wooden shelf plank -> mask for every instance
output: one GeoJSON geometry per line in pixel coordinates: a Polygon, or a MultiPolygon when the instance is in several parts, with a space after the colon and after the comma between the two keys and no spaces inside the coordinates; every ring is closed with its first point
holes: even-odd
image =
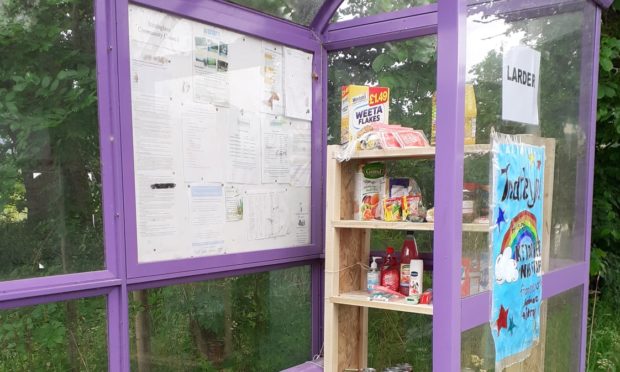
{"type": "MultiPolygon", "coordinates": [[[[416,147],[416,148],[381,150],[364,150],[355,152],[351,157],[351,159],[403,159],[407,158],[418,159],[430,159],[435,157],[436,149],[435,147],[416,147]]],[[[475,145],[465,145],[464,149],[465,153],[484,153],[490,151],[490,144],[477,144],[475,145]]]]}
{"type": "Polygon", "coordinates": [[[332,225],[337,228],[371,229],[401,230],[426,231],[433,231],[434,227],[434,223],[396,222],[389,222],[377,220],[368,221],[350,220],[341,220],[337,221],[332,221],[332,225]]]}
{"type": "Polygon", "coordinates": [[[390,302],[372,301],[368,301],[369,294],[365,291],[355,291],[341,294],[337,296],[333,296],[328,299],[333,303],[361,307],[398,311],[421,314],[428,315],[433,315],[433,305],[425,305],[415,304],[408,302],[404,299],[390,302]]]}
{"type": "MultiPolygon", "coordinates": [[[[434,223],[422,222],[423,223],[409,222],[389,222],[376,220],[370,221],[346,220],[338,220],[336,221],[332,221],[332,226],[336,228],[370,229],[400,230],[423,231],[434,231],[434,223]]],[[[491,228],[488,224],[474,223],[464,223],[462,229],[463,231],[472,232],[489,232],[491,228]]]]}

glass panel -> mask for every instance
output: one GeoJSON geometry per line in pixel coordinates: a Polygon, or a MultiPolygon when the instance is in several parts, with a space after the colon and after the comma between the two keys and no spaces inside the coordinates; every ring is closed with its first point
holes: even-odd
{"type": "Polygon", "coordinates": [[[191,371],[277,371],[309,360],[311,352],[311,319],[310,268],[306,266],[205,282],[188,284],[133,292],[130,296],[130,316],[131,358],[132,370],[149,371],[180,370],[191,371]]]}
{"type": "MultiPolygon", "coordinates": [[[[351,48],[330,53],[329,57],[328,108],[329,117],[328,128],[328,144],[340,144],[341,88],[347,85],[360,85],[390,87],[389,124],[397,124],[422,130],[430,140],[432,95],[436,88],[436,36],[427,36],[403,41],[391,42],[351,48]]],[[[433,190],[432,183],[428,189],[433,190]]]]}
{"type": "Polygon", "coordinates": [[[280,18],[282,18],[305,25],[309,25],[317,13],[324,0],[227,0],[280,18]]]}
{"type": "Polygon", "coordinates": [[[337,22],[374,15],[396,11],[437,2],[437,0],[354,0],[344,0],[332,18],[330,22],[337,22]]]}
{"type": "Polygon", "coordinates": [[[386,368],[405,363],[410,364],[415,372],[432,372],[432,317],[394,311],[379,310],[371,308],[368,314],[369,323],[368,334],[368,366],[374,368],[378,371],[382,371],[386,368]]]}
{"type": "Polygon", "coordinates": [[[544,365],[546,371],[578,371],[580,363],[585,363],[585,361],[581,361],[581,357],[583,291],[583,287],[578,287],[562,293],[547,300],[547,325],[544,356],[544,365]]]}
{"type": "Polygon", "coordinates": [[[93,6],[91,1],[58,2],[50,0],[31,2],[9,0],[0,2],[0,49],[11,50],[0,58],[0,224],[0,280],[23,278],[101,269],[103,265],[103,256],[100,172],[99,156],[93,6]]]}
{"type": "MultiPolygon", "coordinates": [[[[329,54],[328,111],[328,144],[341,144],[341,95],[342,87],[353,85],[379,86],[389,88],[389,124],[400,125],[422,131],[430,139],[432,95],[436,88],[436,36],[428,36],[404,41],[383,43],[337,51],[329,54]]],[[[420,211],[434,207],[434,159],[425,158],[413,160],[388,161],[386,165],[386,176],[394,178],[413,178],[420,189],[423,207],[420,211]]],[[[394,247],[398,257],[406,237],[404,231],[372,229],[371,234],[371,256],[383,256],[388,246],[394,247]]],[[[418,252],[427,254],[424,259],[432,254],[432,231],[416,231],[415,236],[418,252]]],[[[424,288],[430,288],[430,280],[432,276],[432,266],[425,262],[424,288]]],[[[343,219],[354,219],[354,214],[341,211],[343,219]]],[[[352,161],[344,164],[348,167],[356,167],[361,162],[352,161]]],[[[419,223],[424,218],[421,211],[419,223]]],[[[350,211],[355,209],[352,205],[350,211]]]]}
{"type": "Polygon", "coordinates": [[[105,297],[96,297],[0,311],[0,371],[104,371],[108,369],[106,308],[105,297]]]}
{"type": "MultiPolygon", "coordinates": [[[[467,88],[471,103],[466,103],[466,143],[475,143],[488,150],[491,131],[519,136],[521,142],[545,146],[544,193],[540,195],[544,209],[542,218],[544,227],[541,235],[543,272],[566,266],[584,259],[585,237],[585,205],[584,196],[588,172],[586,158],[591,113],[593,53],[594,6],[586,1],[543,6],[532,10],[516,10],[515,2],[501,1],[470,7],[467,23],[467,88]],[[506,68],[518,58],[523,61],[527,53],[540,53],[538,75],[530,73],[530,80],[520,79],[516,68],[506,68]],[[516,110],[512,107],[525,101],[527,96],[522,93],[507,95],[511,85],[521,84],[515,89],[529,89],[532,104],[524,105],[516,110]],[[537,101],[537,120],[532,113],[527,119],[523,114],[535,105],[537,101]],[[537,124],[524,124],[530,121],[537,124]]],[[[463,212],[464,221],[489,224],[493,228],[498,228],[499,209],[489,203],[491,163],[489,153],[484,151],[476,152],[466,145],[463,212]]],[[[471,272],[483,278],[489,263],[488,239],[463,234],[463,267],[471,266],[471,272]]],[[[514,221],[516,213],[508,213],[504,218],[507,227],[514,221]]],[[[487,288],[483,284],[462,295],[468,295],[487,288]]]]}
{"type": "MultiPolygon", "coordinates": [[[[541,307],[541,331],[539,344],[533,348],[528,358],[517,366],[508,369],[521,367],[525,370],[533,372],[542,371],[579,371],[580,360],[582,307],[583,291],[581,286],[562,293],[544,301],[541,307]]],[[[495,354],[493,338],[489,324],[484,324],[462,333],[461,354],[462,371],[473,372],[490,371],[495,370],[495,354]]]]}

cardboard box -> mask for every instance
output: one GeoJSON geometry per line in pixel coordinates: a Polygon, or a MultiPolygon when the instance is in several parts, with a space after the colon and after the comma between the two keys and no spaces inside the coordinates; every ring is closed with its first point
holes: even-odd
{"type": "Polygon", "coordinates": [[[386,168],[384,162],[371,162],[360,165],[357,172],[354,177],[354,194],[353,198],[354,206],[354,220],[370,220],[381,219],[382,215],[382,207],[381,203],[385,196],[385,174],[386,168]]]}
{"type": "Polygon", "coordinates": [[[369,125],[375,123],[381,123],[388,124],[389,120],[389,88],[352,85],[342,87],[341,114],[341,144],[344,144],[355,139],[369,129],[369,125]]]}

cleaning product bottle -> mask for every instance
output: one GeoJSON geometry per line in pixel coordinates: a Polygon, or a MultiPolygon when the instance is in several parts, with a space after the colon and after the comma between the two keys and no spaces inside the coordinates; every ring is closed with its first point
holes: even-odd
{"type": "Polygon", "coordinates": [[[418,259],[418,251],[416,242],[414,234],[412,231],[408,231],[404,240],[401,253],[400,276],[399,290],[402,295],[409,296],[410,278],[410,263],[412,259],[418,259]]]}
{"type": "Polygon", "coordinates": [[[367,289],[370,294],[374,288],[374,287],[379,285],[380,283],[380,278],[379,277],[380,275],[378,267],[376,260],[382,258],[380,257],[372,257],[372,263],[371,263],[369,272],[367,274],[367,289]]]}
{"type": "Polygon", "coordinates": [[[382,266],[381,271],[381,285],[390,289],[394,291],[398,292],[399,288],[399,282],[400,278],[398,262],[396,258],[393,256],[394,252],[394,247],[386,247],[386,257],[382,266]]]}

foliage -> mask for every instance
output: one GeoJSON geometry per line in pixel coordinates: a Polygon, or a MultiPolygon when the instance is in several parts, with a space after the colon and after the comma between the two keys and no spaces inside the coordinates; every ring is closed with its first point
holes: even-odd
{"type": "Polygon", "coordinates": [[[617,223],[620,219],[620,171],[617,166],[620,161],[620,0],[615,0],[611,8],[603,13],[603,19],[600,52],[596,150],[592,222],[592,249],[590,273],[593,277],[591,286],[588,335],[591,339],[588,344],[588,371],[615,371],[620,369],[620,322],[617,316],[617,309],[620,302],[620,234],[617,223]]]}
{"type": "Polygon", "coordinates": [[[141,303],[134,298],[130,305],[132,358],[132,370],[158,371],[180,370],[189,371],[277,371],[309,360],[311,334],[310,323],[310,271],[308,266],[293,268],[205,282],[166,287],[147,291],[148,303],[141,303]],[[137,315],[141,312],[148,317],[151,325],[148,339],[137,340],[143,333],[137,332],[138,321],[137,315]],[[136,350],[137,343],[149,342],[150,351],[147,356],[149,367],[145,369],[136,350]]]}

